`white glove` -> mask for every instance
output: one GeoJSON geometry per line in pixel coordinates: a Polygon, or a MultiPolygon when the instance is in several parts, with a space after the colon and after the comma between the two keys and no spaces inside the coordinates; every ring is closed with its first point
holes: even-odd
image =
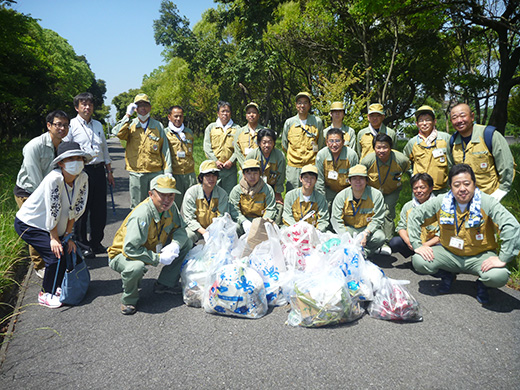
{"type": "Polygon", "coordinates": [[[137,104],[133,103],[130,103],[127,107],[127,109],[126,114],[130,116],[134,113],[137,108],[137,104]]]}
{"type": "Polygon", "coordinates": [[[161,250],[161,254],[170,255],[172,256],[172,260],[176,258],[179,255],[180,251],[180,247],[176,242],[172,242],[161,250]]]}
{"type": "Polygon", "coordinates": [[[207,243],[209,240],[210,234],[209,236],[209,231],[206,231],[203,235],[204,241],[207,243]]]}
{"type": "Polygon", "coordinates": [[[170,265],[176,257],[167,252],[165,253],[160,253],[160,263],[164,265],[170,265]]]}
{"type": "Polygon", "coordinates": [[[491,194],[491,196],[497,200],[499,202],[501,201],[503,197],[507,194],[507,192],[500,189],[497,189],[496,191],[491,194]]]}
{"type": "Polygon", "coordinates": [[[246,219],[246,220],[242,222],[242,226],[244,230],[245,233],[248,234],[250,229],[252,225],[252,222],[246,219]]]}

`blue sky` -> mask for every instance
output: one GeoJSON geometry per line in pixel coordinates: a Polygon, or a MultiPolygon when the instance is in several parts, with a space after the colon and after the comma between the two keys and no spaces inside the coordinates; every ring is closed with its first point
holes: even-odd
{"type": "MultiPolygon", "coordinates": [[[[85,55],[97,79],[106,80],[107,90],[105,104],[109,105],[113,97],[132,88],[140,87],[143,76],[162,64],[162,47],[155,44],[153,33],[153,21],[159,18],[160,0],[92,0],[88,1],[66,0],[20,0],[10,8],[29,15],[39,20],[41,26],[55,31],[72,45],[78,55],[85,55]]],[[[189,18],[191,28],[201,19],[201,15],[206,9],[215,7],[213,0],[174,0],[180,14],[189,18]]]]}

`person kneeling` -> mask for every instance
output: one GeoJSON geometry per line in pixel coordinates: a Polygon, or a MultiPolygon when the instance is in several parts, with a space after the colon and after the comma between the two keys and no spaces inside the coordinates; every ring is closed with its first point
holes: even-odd
{"type": "Polygon", "coordinates": [[[242,170],[243,176],[239,184],[234,187],[231,192],[229,198],[230,204],[230,213],[232,217],[239,225],[237,229],[239,235],[249,232],[253,219],[259,217],[273,221],[276,215],[275,197],[273,189],[260,178],[260,162],[253,159],[249,159],[244,162],[242,170]]]}
{"type": "Polygon", "coordinates": [[[319,230],[325,232],[329,226],[329,222],[328,204],[325,196],[315,190],[315,186],[318,178],[318,170],[316,166],[312,165],[307,165],[302,168],[300,176],[301,187],[289,191],[286,195],[283,213],[283,221],[285,225],[289,226],[294,224],[303,219],[310,224],[319,230]]]}
{"type": "Polygon", "coordinates": [[[121,300],[121,312],[125,315],[135,314],[139,295],[138,290],[140,282],[147,271],[146,265],[156,266],[160,263],[164,265],[158,279],[154,285],[154,292],[160,294],[166,293],[173,294],[181,294],[181,288],[179,283],[180,269],[184,258],[192,246],[192,242],[188,238],[185,229],[186,225],[174,203],[175,194],[180,192],[176,189],[176,180],[170,175],[159,175],[152,180],[150,186],[149,197],[136,206],[125,219],[116,233],[112,246],[108,248],[109,263],[110,267],[121,274],[123,285],[123,294],[121,300]],[[171,237],[171,243],[167,244],[171,237]]]}
{"type": "Polygon", "coordinates": [[[413,266],[420,273],[442,278],[438,290],[441,295],[449,292],[456,273],[466,273],[478,276],[477,282],[477,300],[482,304],[490,303],[488,291],[489,287],[502,287],[508,282],[509,272],[505,265],[518,254],[520,247],[520,225],[509,211],[491,196],[486,194],[476,187],[475,173],[468,164],[457,164],[450,169],[448,179],[450,190],[447,194],[435,198],[414,209],[410,214],[408,229],[411,243],[416,253],[412,258],[413,266]],[[432,247],[425,246],[420,240],[420,227],[425,220],[434,216],[438,219],[441,245],[432,247]],[[500,253],[496,255],[495,225],[498,226],[501,240],[500,253]]]}
{"type": "MultiPolygon", "coordinates": [[[[417,173],[410,179],[413,195],[413,199],[405,204],[402,209],[400,215],[400,220],[397,227],[397,231],[399,235],[391,239],[389,245],[393,253],[398,252],[406,259],[415,253],[409,239],[407,228],[408,224],[408,218],[412,210],[424,203],[428,200],[436,196],[432,194],[434,186],[433,178],[428,173],[417,173]]],[[[421,226],[421,240],[425,246],[431,247],[440,243],[438,235],[438,223],[433,216],[421,226]]]]}
{"type": "Polygon", "coordinates": [[[374,253],[385,243],[385,236],[382,228],[385,212],[385,207],[383,194],[378,190],[367,185],[367,168],[359,164],[352,167],[349,171],[349,179],[351,186],[339,192],[333,202],[331,222],[336,233],[341,234],[345,232],[352,234],[362,234],[361,246],[364,248],[367,257],[374,253]]]}

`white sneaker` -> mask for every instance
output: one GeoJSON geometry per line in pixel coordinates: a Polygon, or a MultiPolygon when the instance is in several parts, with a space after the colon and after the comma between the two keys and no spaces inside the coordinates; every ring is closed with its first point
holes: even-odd
{"type": "Polygon", "coordinates": [[[387,255],[389,256],[393,253],[392,252],[391,248],[387,245],[383,245],[379,250],[378,253],[382,255],[387,255]]]}
{"type": "Polygon", "coordinates": [[[41,268],[43,269],[36,269],[34,270],[36,274],[39,278],[43,279],[45,274],[45,268],[41,268]]]}
{"type": "Polygon", "coordinates": [[[58,308],[62,306],[59,296],[48,293],[40,292],[38,296],[38,303],[43,306],[45,306],[51,308],[58,308]]]}

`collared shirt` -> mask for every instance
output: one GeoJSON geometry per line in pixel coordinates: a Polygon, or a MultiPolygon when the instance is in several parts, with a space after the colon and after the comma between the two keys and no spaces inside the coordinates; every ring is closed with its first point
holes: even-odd
{"type": "Polygon", "coordinates": [[[197,184],[189,188],[184,195],[181,213],[187,225],[187,228],[192,231],[196,231],[200,228],[207,228],[212,222],[214,218],[224,215],[229,209],[228,195],[222,188],[216,185],[213,190],[209,202],[205,197],[204,192],[201,184],[197,184]]]}
{"type": "Polygon", "coordinates": [[[304,220],[323,232],[325,232],[329,225],[329,220],[328,205],[324,195],[314,190],[308,200],[305,200],[303,195],[302,188],[297,188],[288,192],[285,198],[283,212],[283,221],[285,225],[294,225],[312,211],[314,211],[313,215],[304,220]]]}
{"type": "Polygon", "coordinates": [[[23,149],[23,154],[24,158],[16,181],[16,185],[30,194],[32,194],[47,175],[52,171],[53,167],[51,164],[56,155],[56,152],[49,131],[35,138],[34,138],[25,145],[23,149]]]}
{"type": "Polygon", "coordinates": [[[93,158],[89,165],[94,165],[102,163],[109,164],[112,162],[111,161],[105,136],[102,125],[99,121],[91,119],[88,123],[78,115],[70,121],[69,134],[62,140],[65,142],[73,141],[78,143],[83,151],[90,154],[93,158]]]}

